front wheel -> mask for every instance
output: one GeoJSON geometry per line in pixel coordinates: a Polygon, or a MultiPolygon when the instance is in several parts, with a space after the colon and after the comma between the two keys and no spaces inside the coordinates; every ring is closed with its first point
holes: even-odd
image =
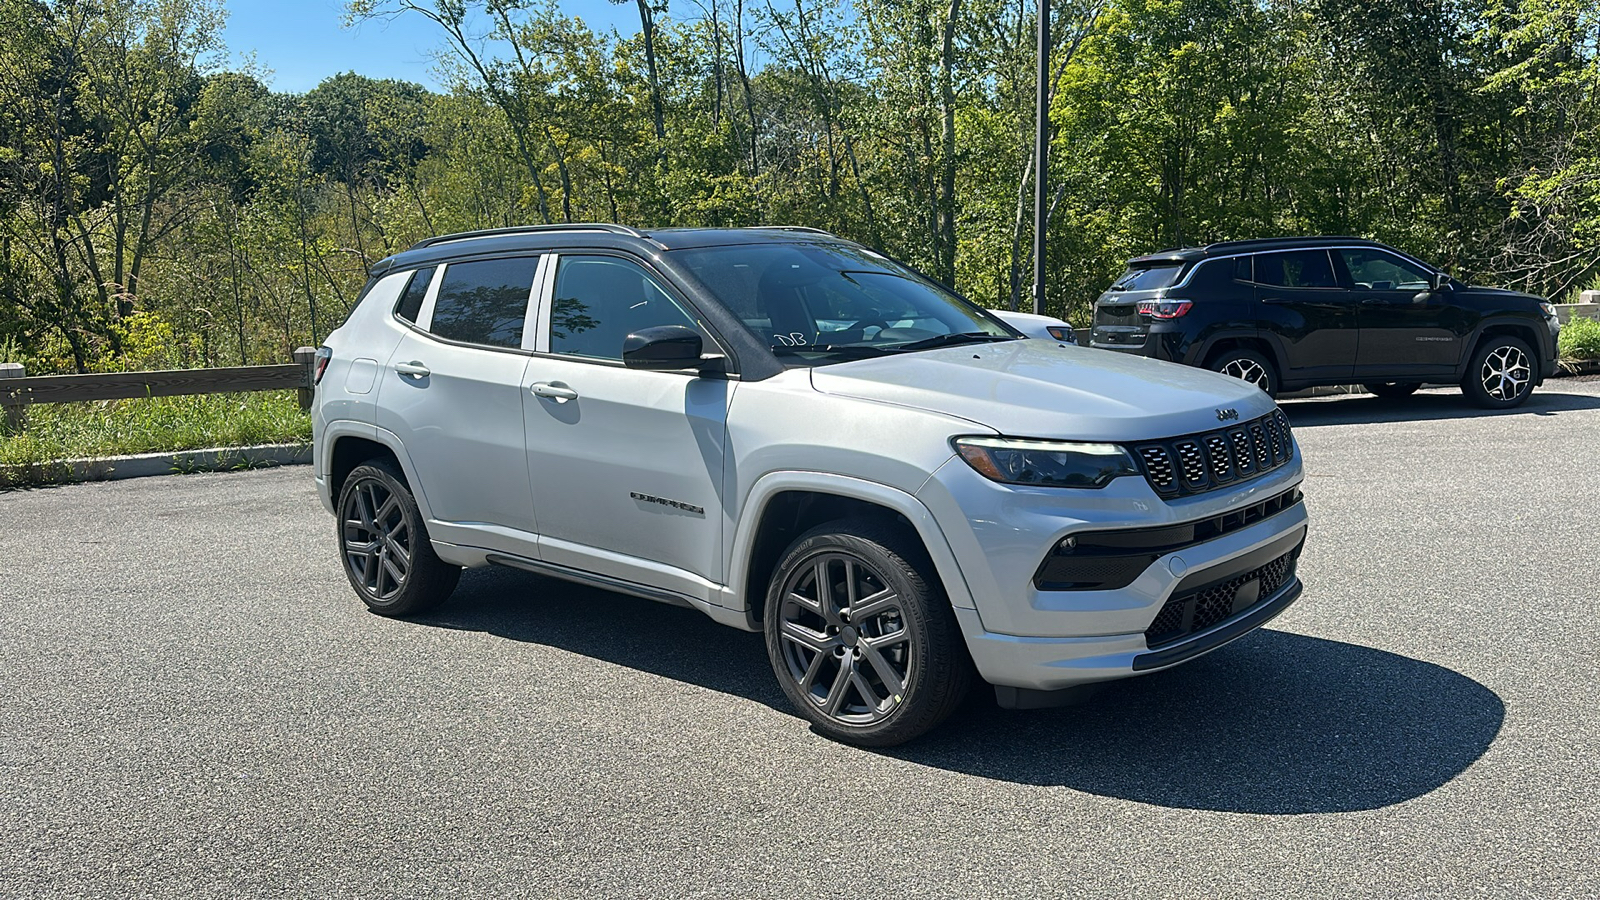
{"type": "Polygon", "coordinates": [[[1258,351],[1241,348],[1224,352],[1212,359],[1209,369],[1254,384],[1270,397],[1275,397],[1278,391],[1279,383],[1274,364],[1258,351]]]}
{"type": "Polygon", "coordinates": [[[339,502],[339,548],[347,576],[354,589],[371,611],[387,616],[404,616],[421,612],[451,595],[459,579],[462,568],[442,562],[434,551],[419,508],[399,471],[383,461],[373,461],[356,468],[344,479],[339,502]]]}
{"type": "Polygon", "coordinates": [[[919,544],[900,527],[874,520],[848,520],[819,526],[801,536],[786,551],[771,580],[763,619],[769,659],[786,697],[823,734],[846,743],[878,747],[893,746],[922,735],[945,719],[967,695],[975,674],[960,637],[952,609],[919,544]]]}
{"type": "Polygon", "coordinates": [[[1382,383],[1369,383],[1362,385],[1367,391],[1379,397],[1386,398],[1402,398],[1412,394],[1421,388],[1421,383],[1380,382],[1382,383]]]}
{"type": "Polygon", "coordinates": [[[1517,406],[1526,400],[1533,387],[1535,357],[1526,343],[1517,338],[1505,335],[1490,337],[1474,354],[1461,385],[1464,395],[1477,406],[1492,409],[1505,409],[1517,406]]]}

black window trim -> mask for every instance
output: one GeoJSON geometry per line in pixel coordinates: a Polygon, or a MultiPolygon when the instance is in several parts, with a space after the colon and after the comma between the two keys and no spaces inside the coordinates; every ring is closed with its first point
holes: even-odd
{"type": "MultiPolygon", "coordinates": [[[[1271,250],[1257,250],[1208,256],[1196,262],[1180,280],[1165,290],[1172,291],[1186,287],[1200,268],[1209,263],[1216,261],[1232,260],[1241,257],[1252,257],[1269,253],[1319,249],[1331,251],[1349,249],[1378,249],[1398,256],[1403,259],[1416,264],[1433,273],[1444,274],[1443,270],[1426,262],[1387,245],[1373,243],[1369,244],[1343,244],[1276,248],[1271,250]]],[[[1289,288],[1293,290],[1329,290],[1325,288],[1289,288]]],[[[1282,287],[1271,285],[1261,285],[1258,281],[1240,282],[1269,287],[1282,287]]],[[[1255,269],[1252,262],[1252,276],[1255,269]]]]}

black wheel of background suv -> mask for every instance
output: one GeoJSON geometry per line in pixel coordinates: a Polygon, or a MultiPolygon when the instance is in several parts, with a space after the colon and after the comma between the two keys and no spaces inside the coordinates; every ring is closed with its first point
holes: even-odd
{"type": "Polygon", "coordinates": [[[1492,409],[1505,409],[1517,406],[1526,400],[1532,390],[1536,357],[1526,343],[1519,339],[1508,335],[1495,335],[1485,340],[1474,353],[1461,385],[1464,395],[1477,406],[1492,409]]]}
{"type": "Polygon", "coordinates": [[[803,534],[785,552],[770,582],[763,619],[768,656],[784,693],[821,734],[847,743],[877,747],[893,746],[918,737],[945,719],[965,699],[975,676],[949,602],[919,543],[901,527],[877,520],[853,519],[824,524],[803,534]]]}
{"type": "Polygon", "coordinates": [[[431,545],[422,516],[401,474],[385,461],[372,461],[354,469],[346,478],[340,493],[338,531],[341,558],[350,583],[371,611],[387,616],[404,616],[421,612],[450,596],[459,580],[462,568],[441,561],[431,545]]]}
{"type": "Polygon", "coordinates": [[[1378,383],[1367,383],[1362,386],[1369,392],[1377,396],[1385,398],[1401,398],[1411,395],[1421,388],[1421,383],[1399,382],[1380,382],[1378,383]]]}
{"type": "Polygon", "coordinates": [[[1213,358],[1209,366],[1211,370],[1254,384],[1271,397],[1275,397],[1278,391],[1279,383],[1274,364],[1259,352],[1244,348],[1238,348],[1225,351],[1213,358]]]}

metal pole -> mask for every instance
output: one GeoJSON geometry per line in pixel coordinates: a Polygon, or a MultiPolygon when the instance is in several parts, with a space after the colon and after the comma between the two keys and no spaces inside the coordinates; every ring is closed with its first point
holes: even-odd
{"type": "Polygon", "coordinates": [[[1037,29],[1037,96],[1035,162],[1033,273],[1033,313],[1043,313],[1045,298],[1045,260],[1048,175],[1049,123],[1048,119],[1049,103],[1050,39],[1049,0],[1038,0],[1037,29]]]}

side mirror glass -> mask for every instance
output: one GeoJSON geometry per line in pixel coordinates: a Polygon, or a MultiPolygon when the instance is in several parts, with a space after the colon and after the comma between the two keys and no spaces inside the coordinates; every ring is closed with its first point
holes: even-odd
{"type": "Polygon", "coordinates": [[[1451,279],[1449,275],[1443,272],[1433,272],[1429,279],[1429,292],[1437,292],[1441,291],[1450,285],[1451,279]]]}
{"type": "Polygon", "coordinates": [[[702,367],[702,337],[696,330],[680,325],[667,325],[641,329],[628,335],[623,344],[623,361],[628,368],[659,371],[698,369],[702,367]]]}

